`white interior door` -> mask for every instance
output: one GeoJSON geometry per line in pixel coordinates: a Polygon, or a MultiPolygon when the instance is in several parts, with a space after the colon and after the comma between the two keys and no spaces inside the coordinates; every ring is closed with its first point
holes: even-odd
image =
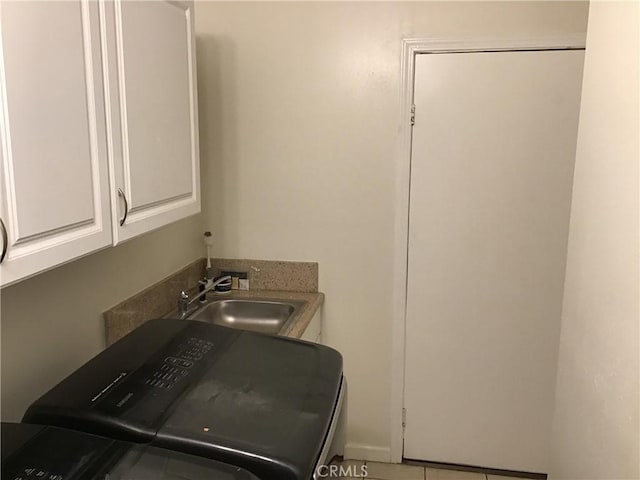
{"type": "Polygon", "coordinates": [[[406,337],[405,397],[406,419],[404,458],[544,473],[548,465],[548,446],[556,368],[571,193],[584,51],[522,51],[432,54],[416,56],[414,104],[416,111],[412,151],[406,337]]]}

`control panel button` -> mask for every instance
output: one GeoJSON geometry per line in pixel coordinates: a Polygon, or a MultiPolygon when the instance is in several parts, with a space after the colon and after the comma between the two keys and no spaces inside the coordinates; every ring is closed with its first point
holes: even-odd
{"type": "Polygon", "coordinates": [[[147,374],[148,376],[143,380],[146,385],[157,388],[170,389],[175,384],[187,376],[192,368],[206,356],[207,356],[214,346],[212,342],[202,339],[191,337],[182,341],[181,344],[167,352],[168,354],[160,364],[156,366],[155,370],[147,374]]]}
{"type": "Polygon", "coordinates": [[[23,469],[23,472],[12,477],[12,480],[31,480],[35,479],[50,480],[63,480],[63,476],[59,474],[49,472],[45,470],[39,468],[33,467],[27,467],[23,469]]]}

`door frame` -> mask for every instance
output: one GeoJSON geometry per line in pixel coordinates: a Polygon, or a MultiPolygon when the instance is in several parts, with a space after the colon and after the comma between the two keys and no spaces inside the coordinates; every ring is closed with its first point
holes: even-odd
{"type": "Polygon", "coordinates": [[[585,49],[585,33],[550,37],[492,38],[408,38],[402,40],[400,103],[400,125],[397,143],[395,161],[394,254],[393,265],[393,310],[391,338],[392,342],[391,349],[390,462],[401,463],[403,455],[403,419],[405,375],[405,337],[408,270],[408,246],[412,136],[412,108],[414,93],[415,55],[434,53],[457,53],[541,50],[558,50],[585,49]]]}

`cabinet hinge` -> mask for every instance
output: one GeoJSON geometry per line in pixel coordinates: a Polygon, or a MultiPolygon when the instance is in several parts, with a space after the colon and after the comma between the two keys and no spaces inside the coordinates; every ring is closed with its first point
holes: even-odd
{"type": "Polygon", "coordinates": [[[403,431],[406,427],[406,408],[403,408],[402,411],[402,423],[403,431]]]}
{"type": "Polygon", "coordinates": [[[411,110],[410,121],[412,126],[415,125],[415,104],[412,104],[411,106],[411,110]]]}

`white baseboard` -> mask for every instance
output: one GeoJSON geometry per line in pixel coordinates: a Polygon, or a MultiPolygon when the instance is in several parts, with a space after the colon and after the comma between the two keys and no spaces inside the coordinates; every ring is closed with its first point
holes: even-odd
{"type": "Polygon", "coordinates": [[[344,458],[347,459],[363,460],[381,462],[387,463],[391,461],[390,447],[384,447],[359,444],[346,444],[344,450],[344,458]]]}

